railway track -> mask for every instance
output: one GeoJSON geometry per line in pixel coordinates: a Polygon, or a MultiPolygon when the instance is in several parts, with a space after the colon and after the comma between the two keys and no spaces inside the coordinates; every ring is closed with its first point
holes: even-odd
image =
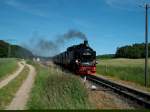
{"type": "MultiPolygon", "coordinates": [[[[92,75],[89,75],[85,78],[88,80],[92,82],[97,84],[98,85],[102,86],[106,88],[108,88],[112,90],[116,93],[125,97],[126,98],[130,99],[130,100],[134,101],[141,106],[143,106],[145,108],[150,109],[150,94],[145,92],[140,91],[126,86],[122,85],[119,84],[109,80],[96,76],[92,75]]],[[[41,64],[45,64],[43,65],[48,66],[47,64],[43,63],[41,64]]]]}
{"type": "Polygon", "coordinates": [[[150,109],[150,94],[148,93],[143,92],[129,87],[122,85],[116,83],[106,79],[99,77],[91,75],[89,75],[88,77],[87,75],[87,80],[92,81],[92,82],[97,84],[98,85],[102,86],[106,88],[108,88],[112,90],[116,93],[120,95],[124,96],[124,97],[136,102],[138,104],[144,107],[145,108],[150,109]]]}

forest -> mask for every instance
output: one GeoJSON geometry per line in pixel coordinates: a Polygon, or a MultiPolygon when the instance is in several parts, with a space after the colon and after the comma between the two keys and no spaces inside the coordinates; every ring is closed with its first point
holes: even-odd
{"type": "MultiPolygon", "coordinates": [[[[117,58],[130,58],[134,59],[143,58],[145,57],[145,44],[143,43],[140,44],[136,43],[137,44],[122,46],[124,47],[117,48],[117,50],[115,56],[117,58]]],[[[149,58],[150,56],[150,44],[148,45],[149,51],[149,58]]]]}
{"type": "Polygon", "coordinates": [[[2,40],[0,40],[0,58],[12,57],[15,58],[32,58],[33,56],[33,54],[28,50],[18,45],[13,45],[6,42],[2,40]]]}

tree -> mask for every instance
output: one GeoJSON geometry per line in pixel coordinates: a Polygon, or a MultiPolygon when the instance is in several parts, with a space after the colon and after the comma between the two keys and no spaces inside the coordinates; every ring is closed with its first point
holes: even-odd
{"type": "MultiPolygon", "coordinates": [[[[136,43],[137,44],[129,45],[118,48],[117,49],[115,56],[115,57],[119,58],[118,57],[122,58],[120,57],[125,58],[135,58],[133,59],[138,58],[144,58],[145,56],[145,44],[143,43],[140,44],[136,43]]],[[[150,43],[149,45],[149,58],[150,56],[150,43]]]]}

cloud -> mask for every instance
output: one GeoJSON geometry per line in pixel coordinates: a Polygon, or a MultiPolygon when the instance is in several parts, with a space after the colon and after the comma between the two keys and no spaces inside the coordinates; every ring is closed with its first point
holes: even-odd
{"type": "Polygon", "coordinates": [[[5,0],[4,3],[10,6],[15,7],[23,8],[24,7],[23,4],[22,4],[16,0],[5,0]]]}
{"type": "Polygon", "coordinates": [[[66,16],[62,15],[61,13],[57,11],[57,9],[61,3],[59,0],[43,0],[45,1],[41,0],[42,1],[34,0],[0,0],[0,3],[2,3],[9,6],[21,11],[25,12],[32,15],[41,17],[50,19],[51,18],[55,17],[56,18],[62,19],[66,19],[66,16]],[[53,3],[54,7],[49,7],[52,5],[49,3],[53,3]]]}
{"type": "Polygon", "coordinates": [[[23,10],[30,8],[25,4],[24,4],[17,0],[4,0],[3,2],[4,4],[18,9],[23,10]]]}
{"type": "Polygon", "coordinates": [[[136,9],[140,7],[138,6],[144,4],[144,2],[149,2],[147,0],[143,1],[145,0],[104,0],[107,5],[113,8],[115,8],[123,10],[133,11],[138,10],[136,9]]]}
{"type": "Polygon", "coordinates": [[[30,14],[43,17],[47,17],[48,14],[44,11],[43,11],[40,9],[32,7],[29,3],[26,3],[21,0],[6,0],[2,1],[4,4],[17,9],[25,12],[30,14]]]}

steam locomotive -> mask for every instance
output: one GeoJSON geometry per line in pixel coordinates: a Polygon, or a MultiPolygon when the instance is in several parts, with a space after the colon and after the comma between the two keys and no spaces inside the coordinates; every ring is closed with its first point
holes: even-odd
{"type": "Polygon", "coordinates": [[[96,72],[96,51],[93,50],[89,45],[87,40],[85,40],[84,43],[82,43],[78,45],[74,45],[66,49],[68,50],[64,52],[53,57],[53,61],[54,63],[64,67],[65,68],[66,68],[76,73],[76,74],[83,75],[87,75],[89,74],[94,75],[96,72]]]}

